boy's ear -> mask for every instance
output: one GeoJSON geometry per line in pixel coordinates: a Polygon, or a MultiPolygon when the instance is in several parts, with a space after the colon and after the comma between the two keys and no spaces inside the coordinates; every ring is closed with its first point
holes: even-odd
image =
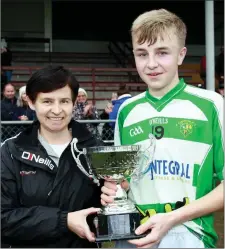
{"type": "Polygon", "coordinates": [[[30,108],[35,111],[35,107],[33,103],[29,98],[27,95],[27,101],[30,108]]]}
{"type": "Polygon", "coordinates": [[[180,52],[178,56],[178,65],[180,66],[182,64],[187,52],[187,48],[185,47],[183,47],[180,51],[180,52]]]}

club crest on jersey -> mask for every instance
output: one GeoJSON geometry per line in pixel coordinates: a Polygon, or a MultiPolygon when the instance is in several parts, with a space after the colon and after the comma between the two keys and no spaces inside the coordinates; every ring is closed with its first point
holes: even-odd
{"type": "Polygon", "coordinates": [[[193,130],[196,125],[193,121],[187,120],[183,120],[179,122],[178,122],[177,126],[178,125],[180,129],[180,131],[183,135],[185,137],[189,136],[193,131],[193,130]]]}

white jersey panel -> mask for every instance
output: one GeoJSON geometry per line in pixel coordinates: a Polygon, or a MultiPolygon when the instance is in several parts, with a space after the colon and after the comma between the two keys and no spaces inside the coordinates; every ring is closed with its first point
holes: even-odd
{"type": "MultiPolygon", "coordinates": [[[[153,162],[148,168],[147,172],[138,184],[131,180],[131,184],[132,194],[130,191],[129,197],[136,203],[140,205],[151,203],[172,203],[182,199],[187,195],[191,201],[195,200],[196,194],[196,188],[192,184],[193,180],[194,164],[202,165],[210,147],[209,145],[191,141],[185,141],[178,139],[164,138],[157,141],[153,162]],[[185,153],[181,153],[185,151],[185,153]]],[[[143,145],[148,146],[148,140],[140,142],[143,145]]]]}

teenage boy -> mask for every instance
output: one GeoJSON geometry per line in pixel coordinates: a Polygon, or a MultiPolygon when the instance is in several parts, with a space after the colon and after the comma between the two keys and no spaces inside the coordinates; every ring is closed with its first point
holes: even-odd
{"type": "MultiPolygon", "coordinates": [[[[215,247],[217,238],[213,223],[213,213],[223,207],[223,182],[215,188],[215,176],[218,180],[223,181],[224,154],[223,139],[223,98],[215,92],[197,88],[186,84],[178,75],[178,66],[182,64],[186,54],[185,40],[187,31],[184,22],[176,15],[164,9],[160,9],[147,12],[139,16],[133,23],[131,31],[134,54],[137,70],[141,78],[148,85],[148,90],[124,102],[119,111],[115,131],[115,145],[140,144],[147,147],[149,134],[153,134],[156,139],[156,145],[154,157],[143,177],[138,184],[131,179],[128,185],[125,181],[122,185],[125,189],[129,188],[128,195],[143,215],[143,224],[135,231],[138,235],[150,230],[149,234],[143,238],[129,241],[130,243],[121,241],[117,243],[116,247],[136,247],[182,248],[187,247],[192,248],[215,247]]],[[[112,202],[117,187],[112,183],[105,181],[102,191],[101,200],[103,205],[112,202]]]]}

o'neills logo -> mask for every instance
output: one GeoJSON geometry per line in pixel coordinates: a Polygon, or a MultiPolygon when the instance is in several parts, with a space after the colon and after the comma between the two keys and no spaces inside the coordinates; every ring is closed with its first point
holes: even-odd
{"type": "Polygon", "coordinates": [[[43,159],[45,158],[40,157],[40,155],[36,155],[32,153],[24,151],[22,155],[22,158],[30,161],[34,161],[33,160],[38,163],[44,164],[50,168],[52,171],[54,167],[54,165],[50,162],[52,161],[47,158],[43,159]]]}

